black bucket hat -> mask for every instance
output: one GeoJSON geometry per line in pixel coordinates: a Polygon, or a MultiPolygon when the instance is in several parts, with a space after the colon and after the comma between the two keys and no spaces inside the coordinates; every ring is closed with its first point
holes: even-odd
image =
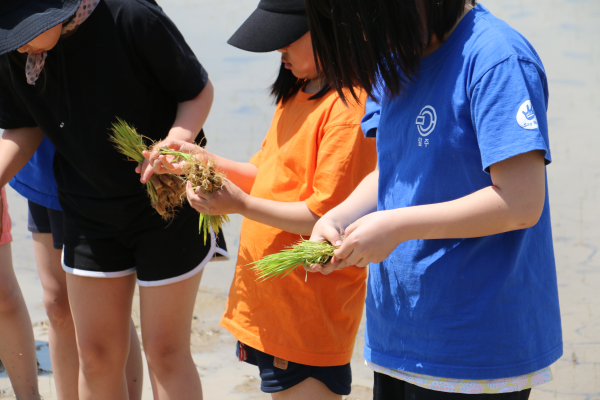
{"type": "Polygon", "coordinates": [[[299,39],[309,31],[305,7],[305,0],[261,0],[257,8],[232,36],[227,43],[241,49],[253,52],[267,52],[274,51],[287,46],[299,39]]]}
{"type": "Polygon", "coordinates": [[[0,55],[13,51],[23,46],[44,32],[53,27],[64,22],[76,12],[82,0],[0,0],[0,55]]]}

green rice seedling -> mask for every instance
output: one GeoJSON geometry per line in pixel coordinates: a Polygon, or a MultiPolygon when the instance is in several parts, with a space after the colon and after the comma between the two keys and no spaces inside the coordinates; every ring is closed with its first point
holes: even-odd
{"type": "MultiPolygon", "coordinates": [[[[214,161],[203,157],[199,157],[194,153],[185,153],[176,151],[166,147],[162,147],[158,150],[161,155],[174,156],[173,162],[185,161],[182,171],[185,177],[184,180],[191,182],[194,189],[200,188],[204,193],[213,193],[223,187],[225,175],[217,169],[214,161]]],[[[210,227],[217,235],[224,223],[230,222],[228,215],[209,215],[200,213],[199,228],[200,232],[204,234],[204,245],[210,234],[210,227]]]]}
{"type": "Polygon", "coordinates": [[[300,266],[309,266],[313,264],[324,265],[333,257],[336,247],[332,245],[329,241],[322,241],[318,242],[302,239],[291,246],[287,246],[283,251],[266,256],[248,265],[255,265],[251,268],[257,275],[257,280],[263,281],[277,277],[283,278],[300,266]]]}
{"type": "MultiPolygon", "coordinates": [[[[184,182],[179,177],[170,175],[152,175],[146,184],[147,191],[150,198],[152,206],[159,214],[164,219],[168,221],[174,217],[176,208],[181,205],[182,200],[182,196],[185,192],[184,182]]],[[[143,152],[149,149],[143,138],[135,129],[121,119],[117,118],[118,122],[112,124],[112,130],[113,134],[109,139],[114,143],[118,151],[125,155],[128,159],[142,164],[145,160],[143,152]]]]}

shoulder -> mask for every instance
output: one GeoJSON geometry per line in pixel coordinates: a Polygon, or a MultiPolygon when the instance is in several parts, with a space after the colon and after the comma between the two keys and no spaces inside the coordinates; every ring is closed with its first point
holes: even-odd
{"type": "Polygon", "coordinates": [[[355,87],[355,92],[358,98],[355,100],[348,90],[345,90],[346,101],[342,100],[337,92],[330,93],[328,99],[330,114],[329,112],[328,126],[348,125],[360,125],[362,117],[365,115],[365,109],[367,100],[367,96],[365,92],[355,87]]]}
{"type": "Polygon", "coordinates": [[[167,18],[162,9],[154,0],[103,0],[113,16],[116,22],[120,24],[136,26],[145,25],[150,25],[164,18],[167,18]]]}
{"type": "Polygon", "coordinates": [[[535,67],[541,75],[545,76],[545,71],[541,59],[530,42],[521,34],[505,22],[496,17],[480,4],[472,11],[476,13],[471,34],[465,42],[463,52],[465,61],[472,72],[471,83],[475,83],[490,70],[504,63],[509,60],[527,64],[535,67]]]}

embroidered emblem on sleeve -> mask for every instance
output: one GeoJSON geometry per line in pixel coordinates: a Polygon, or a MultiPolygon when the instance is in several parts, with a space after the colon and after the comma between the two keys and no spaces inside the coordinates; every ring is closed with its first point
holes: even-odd
{"type": "Polygon", "coordinates": [[[538,127],[538,123],[536,115],[530,100],[526,100],[520,107],[517,113],[516,118],[518,124],[523,128],[528,130],[537,129],[538,127]]]}

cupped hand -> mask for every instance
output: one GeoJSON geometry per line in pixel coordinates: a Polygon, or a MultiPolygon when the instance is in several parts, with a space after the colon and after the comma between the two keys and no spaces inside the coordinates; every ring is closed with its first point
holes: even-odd
{"type": "MultiPolygon", "coordinates": [[[[395,217],[392,210],[371,213],[359,219],[346,228],[343,242],[335,251],[331,262],[324,266],[311,265],[309,271],[328,274],[336,270],[340,270],[348,266],[364,267],[371,263],[376,263],[385,260],[390,254],[403,240],[399,237],[398,226],[394,223],[395,217]]],[[[326,230],[321,228],[324,237],[331,241],[334,237],[331,226],[326,230]]],[[[314,229],[317,229],[318,222],[314,229]]]]}
{"type": "Polygon", "coordinates": [[[374,212],[359,219],[346,228],[346,236],[343,243],[334,253],[336,258],[341,260],[338,266],[338,269],[353,265],[360,267],[364,267],[371,263],[376,263],[381,262],[386,259],[397,246],[403,241],[400,237],[401,230],[395,222],[397,218],[394,213],[396,210],[381,211],[374,212]]]}
{"type": "MultiPolygon", "coordinates": [[[[335,246],[337,247],[342,245],[343,241],[342,237],[343,229],[334,221],[326,216],[318,220],[313,229],[310,239],[312,241],[322,241],[327,240],[335,246]]],[[[327,275],[338,269],[339,264],[341,260],[334,256],[330,260],[327,264],[321,265],[313,264],[315,265],[305,266],[305,269],[310,272],[320,272],[327,275]]]]}
{"type": "Polygon", "coordinates": [[[244,192],[237,186],[227,179],[224,179],[224,184],[222,188],[212,193],[204,193],[201,188],[194,189],[190,181],[186,183],[186,193],[188,201],[193,208],[199,212],[204,214],[211,215],[241,214],[245,206],[245,202],[249,195],[244,192]]]}
{"type": "MultiPolygon", "coordinates": [[[[146,183],[154,173],[159,174],[164,174],[168,173],[175,174],[181,174],[184,161],[174,162],[175,156],[167,156],[161,155],[156,151],[144,151],[143,154],[146,159],[142,164],[138,164],[135,171],[141,175],[140,180],[142,183],[146,183]]],[[[196,153],[202,151],[202,148],[192,143],[181,140],[171,139],[167,137],[166,139],[158,143],[153,147],[157,149],[161,147],[168,147],[173,150],[188,153],[196,153]]]]}

